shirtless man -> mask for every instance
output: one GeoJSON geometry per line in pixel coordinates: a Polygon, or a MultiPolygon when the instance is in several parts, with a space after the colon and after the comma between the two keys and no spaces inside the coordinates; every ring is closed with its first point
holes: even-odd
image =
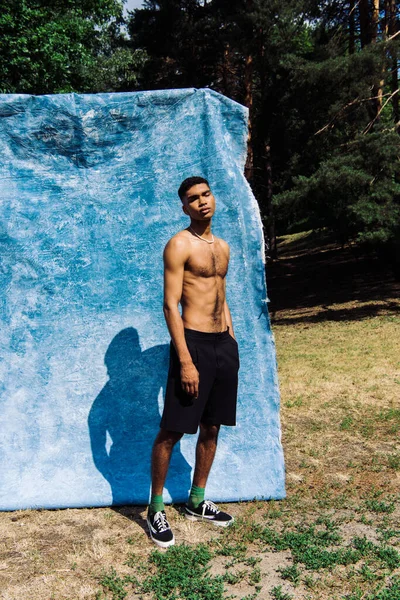
{"type": "Polygon", "coordinates": [[[152,455],[152,492],[147,521],[151,538],[158,545],[165,548],[174,544],[174,537],[166,518],[162,495],[173,447],[182,437],[184,433],[193,434],[200,428],[196,449],[196,459],[193,482],[184,516],[191,520],[206,520],[220,526],[227,526],[233,522],[233,517],[219,510],[215,504],[204,499],[205,487],[215,454],[220,425],[234,426],[236,422],[236,401],[239,363],[238,348],[234,335],[231,317],[225,296],[225,288],[229,259],[229,244],[211,234],[211,222],[215,209],[215,200],[207,181],[200,177],[191,177],[182,182],[178,192],[184,213],[190,217],[190,226],[170,239],[164,250],[164,314],[171,338],[170,363],[164,409],[158,434],[154,443],[152,455]],[[182,315],[179,310],[179,303],[182,308],[182,315]]]}

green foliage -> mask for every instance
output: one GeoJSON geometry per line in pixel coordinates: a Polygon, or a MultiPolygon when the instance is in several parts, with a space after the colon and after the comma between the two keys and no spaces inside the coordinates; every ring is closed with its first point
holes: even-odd
{"type": "Polygon", "coordinates": [[[254,586],[259,583],[260,583],[261,579],[261,571],[259,566],[255,566],[251,572],[248,579],[249,583],[249,584],[254,586]]]}
{"type": "Polygon", "coordinates": [[[395,453],[393,454],[389,454],[387,458],[388,458],[388,463],[389,467],[396,471],[400,470],[400,453],[395,453]]]}
{"type": "Polygon", "coordinates": [[[137,83],[136,74],[141,68],[145,55],[141,53],[132,53],[127,47],[121,30],[122,20],[122,0],[58,0],[54,2],[47,0],[26,0],[22,2],[11,0],[2,6],[0,17],[0,70],[1,92],[6,93],[62,93],[75,91],[88,92],[108,90],[119,90],[123,86],[131,86],[137,83]]]}
{"type": "Polygon", "coordinates": [[[222,578],[224,582],[230,584],[230,585],[234,585],[246,578],[247,572],[246,570],[241,570],[235,573],[229,572],[229,571],[224,574],[222,578]]]}
{"type": "Polygon", "coordinates": [[[392,131],[358,136],[350,143],[336,150],[330,158],[323,160],[316,171],[309,177],[300,176],[295,179],[293,188],[276,196],[275,203],[287,217],[289,223],[293,223],[307,212],[310,216],[310,220],[315,228],[326,226],[333,230],[341,241],[345,241],[352,237],[361,242],[375,245],[394,242],[398,234],[400,218],[400,184],[397,180],[398,168],[397,156],[400,148],[398,135],[392,131]]]}
{"type": "Polygon", "coordinates": [[[272,588],[270,593],[272,598],[275,600],[293,600],[293,596],[289,594],[282,591],[282,586],[274,586],[276,587],[272,588]]]}
{"type": "MultiPolygon", "coordinates": [[[[372,593],[373,594],[362,595],[363,600],[397,600],[400,596],[400,577],[393,577],[393,578],[388,584],[388,585],[372,593]]],[[[346,596],[346,600],[360,600],[361,596],[359,595],[353,595],[349,596],[346,596]]]]}
{"type": "Polygon", "coordinates": [[[152,593],[157,600],[175,600],[178,594],[186,600],[207,600],[211,598],[218,600],[223,598],[223,582],[221,577],[213,577],[208,574],[208,564],[211,558],[210,550],[204,545],[201,544],[195,547],[191,547],[183,545],[170,547],[164,554],[158,551],[151,552],[150,563],[157,569],[156,573],[148,576],[141,585],[141,593],[152,593]]]}
{"type": "Polygon", "coordinates": [[[300,581],[301,573],[300,568],[299,570],[298,565],[294,564],[285,568],[280,568],[279,570],[283,579],[290,581],[295,586],[299,585],[300,581]]]}
{"type": "Polygon", "coordinates": [[[351,429],[354,423],[354,419],[350,415],[346,415],[348,416],[344,417],[340,424],[340,430],[345,431],[347,431],[351,429]]]}
{"type": "Polygon", "coordinates": [[[100,584],[102,585],[104,589],[110,591],[112,596],[112,600],[124,600],[128,594],[128,592],[125,587],[127,583],[132,581],[131,577],[126,577],[122,578],[118,576],[114,568],[111,568],[108,573],[104,573],[100,580],[100,584]]]}
{"type": "Polygon", "coordinates": [[[376,545],[364,538],[355,538],[349,546],[340,547],[341,537],[337,531],[337,524],[327,519],[321,519],[314,525],[298,525],[292,530],[285,530],[279,533],[269,527],[264,527],[254,523],[243,532],[242,537],[251,542],[258,542],[277,551],[290,550],[296,567],[284,573],[289,577],[299,575],[296,565],[300,563],[310,570],[328,569],[338,565],[344,566],[356,563],[363,558],[371,557],[384,565],[392,571],[400,565],[400,555],[394,548],[383,545],[376,545]],[[322,525],[324,529],[316,529],[322,525]]]}
{"type": "Polygon", "coordinates": [[[370,511],[378,513],[386,513],[391,514],[395,509],[395,505],[393,501],[389,503],[384,501],[380,501],[374,498],[365,501],[366,506],[370,511]]]}
{"type": "Polygon", "coordinates": [[[98,55],[97,59],[94,63],[90,73],[91,88],[97,92],[118,92],[138,89],[141,82],[141,74],[147,62],[147,56],[144,50],[133,50],[127,47],[114,48],[111,53],[98,55]]]}
{"type": "Polygon", "coordinates": [[[400,554],[393,548],[388,546],[380,545],[379,546],[367,540],[365,537],[361,538],[356,537],[353,541],[354,548],[360,553],[360,557],[366,557],[370,556],[377,559],[388,568],[392,570],[400,566],[400,554]]]}

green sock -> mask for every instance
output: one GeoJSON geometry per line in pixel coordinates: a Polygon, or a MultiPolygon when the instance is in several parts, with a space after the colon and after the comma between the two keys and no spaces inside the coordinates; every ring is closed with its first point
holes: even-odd
{"type": "Polygon", "coordinates": [[[152,494],[150,503],[149,508],[149,513],[154,514],[159,511],[163,511],[164,509],[163,495],[158,495],[152,494]]]}
{"type": "Polygon", "coordinates": [[[193,485],[192,486],[189,497],[188,502],[189,506],[193,508],[197,508],[201,503],[204,499],[205,495],[205,488],[201,488],[197,486],[193,485]]]}

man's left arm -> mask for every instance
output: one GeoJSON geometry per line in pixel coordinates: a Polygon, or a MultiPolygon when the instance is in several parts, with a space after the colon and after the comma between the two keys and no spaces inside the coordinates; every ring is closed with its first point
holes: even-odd
{"type": "MultiPolygon", "coordinates": [[[[231,314],[227,303],[226,296],[226,277],[224,280],[224,313],[227,325],[229,328],[229,332],[231,336],[235,339],[234,331],[233,327],[231,314]]],[[[230,249],[228,244],[223,240],[221,240],[222,245],[226,253],[226,257],[229,265],[230,255],[230,249]]]]}
{"type": "Polygon", "coordinates": [[[229,332],[231,336],[235,339],[236,339],[234,333],[231,315],[227,302],[225,297],[224,308],[224,312],[227,325],[229,328],[229,332]]]}

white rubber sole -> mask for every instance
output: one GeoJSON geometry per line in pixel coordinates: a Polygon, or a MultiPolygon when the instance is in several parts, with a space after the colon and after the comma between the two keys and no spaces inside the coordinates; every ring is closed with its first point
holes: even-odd
{"type": "Polygon", "coordinates": [[[161,548],[167,548],[171,546],[175,545],[175,539],[173,535],[172,540],[165,542],[158,540],[154,538],[148,521],[147,520],[148,531],[149,529],[149,534],[151,539],[155,544],[161,548]]]}
{"type": "Polygon", "coordinates": [[[198,516],[189,514],[185,512],[185,518],[191,521],[198,521],[207,522],[215,526],[222,527],[227,527],[231,525],[234,521],[234,517],[229,521],[224,522],[222,521],[218,521],[205,517],[198,516]]]}

